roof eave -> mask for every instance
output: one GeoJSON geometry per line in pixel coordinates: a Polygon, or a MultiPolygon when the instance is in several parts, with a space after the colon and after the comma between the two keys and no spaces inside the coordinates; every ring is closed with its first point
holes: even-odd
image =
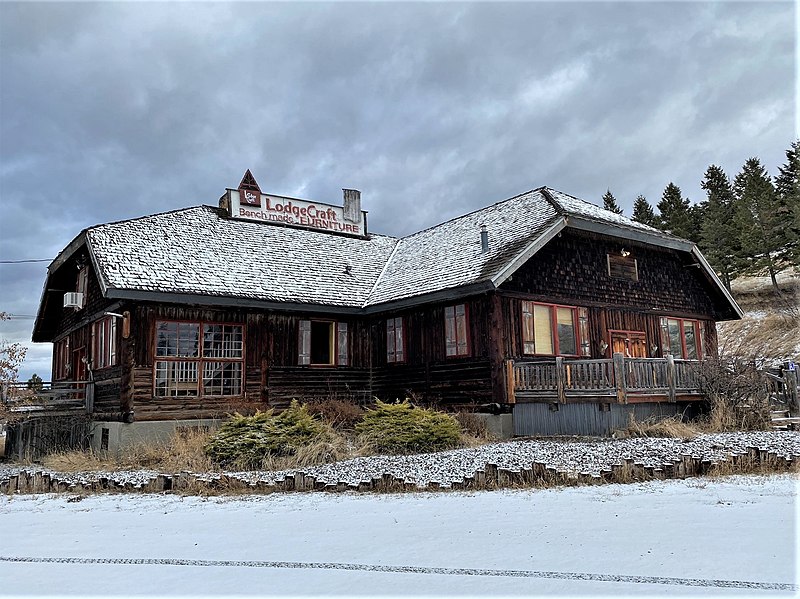
{"type": "Polygon", "coordinates": [[[177,303],[213,306],[232,307],[303,312],[349,314],[361,314],[364,310],[359,306],[341,306],[326,304],[309,304],[297,302],[284,302],[232,296],[220,296],[184,293],[177,293],[113,288],[109,287],[105,295],[109,299],[115,299],[135,301],[145,301],[177,303]]]}
{"type": "Polygon", "coordinates": [[[730,293],[718,277],[716,273],[697,247],[696,245],[693,245],[691,252],[692,255],[702,267],[708,276],[716,285],[735,312],[739,319],[743,318],[744,312],[730,293]]]}
{"type": "Polygon", "coordinates": [[[366,306],[363,311],[364,314],[373,314],[403,309],[423,304],[447,301],[493,291],[497,288],[492,281],[489,279],[466,285],[446,289],[379,303],[366,306]]]}

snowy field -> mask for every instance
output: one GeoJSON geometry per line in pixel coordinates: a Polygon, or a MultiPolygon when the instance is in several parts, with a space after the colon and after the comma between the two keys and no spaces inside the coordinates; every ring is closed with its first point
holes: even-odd
{"type": "Polygon", "coordinates": [[[284,493],[261,496],[200,498],[171,495],[97,495],[79,499],[61,494],[0,497],[0,596],[154,596],[175,595],[194,596],[444,596],[635,595],[794,596],[798,593],[796,504],[798,480],[790,475],[656,481],[641,484],[471,493],[353,494],[284,493]]]}

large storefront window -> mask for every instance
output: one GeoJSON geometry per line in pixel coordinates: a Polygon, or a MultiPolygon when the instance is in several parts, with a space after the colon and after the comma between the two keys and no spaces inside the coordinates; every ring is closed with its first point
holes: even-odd
{"type": "Polygon", "coordinates": [[[159,397],[238,396],[242,394],[243,359],[244,355],[243,325],[193,322],[158,321],[156,325],[156,352],[154,394],[159,397]]]}

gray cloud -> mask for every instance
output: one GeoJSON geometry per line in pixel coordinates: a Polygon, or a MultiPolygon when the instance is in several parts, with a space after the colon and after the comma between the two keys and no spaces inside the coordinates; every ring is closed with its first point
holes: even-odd
{"type": "MultiPolygon", "coordinates": [[[[674,181],[695,201],[702,199],[701,177],[709,163],[721,164],[732,176],[749,156],[757,154],[774,174],[794,136],[794,15],[792,3],[621,3],[398,4],[380,3],[145,3],[121,4],[1,3],[0,17],[0,259],[52,257],[85,226],[201,203],[212,203],[250,167],[265,191],[339,203],[342,186],[361,188],[373,231],[404,234],[544,184],[597,202],[608,186],[628,212],[638,193],[656,202],[667,182],[674,181]]],[[[44,270],[0,265],[0,309],[25,314],[36,311],[44,270]]],[[[4,324],[0,335],[23,340],[30,332],[4,324]]]]}

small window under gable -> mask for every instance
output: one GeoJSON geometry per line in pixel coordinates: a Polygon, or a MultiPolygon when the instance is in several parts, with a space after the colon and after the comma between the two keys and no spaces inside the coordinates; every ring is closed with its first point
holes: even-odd
{"type": "Polygon", "coordinates": [[[610,277],[617,279],[621,279],[636,282],[639,280],[638,271],[638,264],[636,259],[628,251],[623,249],[620,254],[607,254],[608,272],[610,277]]]}

